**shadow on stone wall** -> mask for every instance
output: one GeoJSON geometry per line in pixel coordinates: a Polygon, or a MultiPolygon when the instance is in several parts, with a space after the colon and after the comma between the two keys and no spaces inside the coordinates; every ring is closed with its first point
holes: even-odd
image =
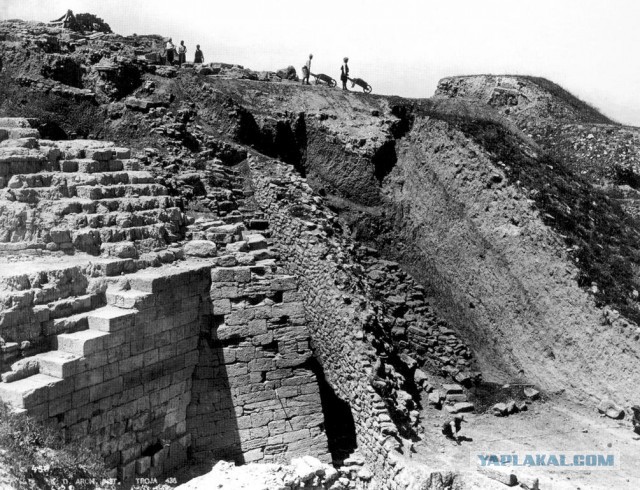
{"type": "Polygon", "coordinates": [[[342,461],[357,449],[356,428],[352,412],[349,403],[341,399],[325,378],[324,372],[322,367],[315,357],[308,361],[307,366],[315,375],[319,384],[322,409],[324,416],[325,429],[327,436],[330,453],[334,462],[342,461]]]}
{"type": "Polygon", "coordinates": [[[238,427],[237,417],[231,392],[228,369],[233,369],[233,365],[226,365],[223,342],[216,335],[218,326],[224,321],[222,316],[208,315],[203,320],[199,344],[199,362],[195,370],[193,378],[194,384],[190,409],[195,411],[188,419],[193,426],[189,428],[194,437],[192,450],[197,460],[222,460],[233,461],[237,464],[244,464],[244,460],[238,427]]]}

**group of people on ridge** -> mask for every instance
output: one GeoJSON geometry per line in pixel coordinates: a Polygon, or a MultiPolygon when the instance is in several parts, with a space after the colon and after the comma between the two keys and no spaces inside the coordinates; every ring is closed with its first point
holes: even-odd
{"type": "MultiPolygon", "coordinates": [[[[166,59],[166,63],[170,65],[174,65],[177,57],[177,64],[180,66],[186,62],[186,55],[187,49],[183,41],[181,40],[177,50],[170,37],[165,46],[166,59]]],[[[204,63],[204,55],[200,48],[200,45],[197,45],[194,57],[194,63],[204,63]]]]}
{"type": "MultiPolygon", "coordinates": [[[[347,86],[347,82],[349,78],[349,69],[348,64],[349,58],[345,57],[341,66],[341,72],[342,90],[348,90],[347,86]]],[[[310,54],[308,60],[302,68],[303,77],[302,80],[302,84],[306,84],[309,85],[309,77],[311,73],[311,62],[313,58],[313,54],[310,54]]]]}

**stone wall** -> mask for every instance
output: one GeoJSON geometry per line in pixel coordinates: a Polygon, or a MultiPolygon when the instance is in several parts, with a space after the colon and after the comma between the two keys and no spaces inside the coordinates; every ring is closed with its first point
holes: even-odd
{"type": "Polygon", "coordinates": [[[14,364],[11,371],[3,375],[0,391],[3,400],[37,418],[57,423],[70,439],[88,439],[105,458],[109,467],[118,468],[118,476],[124,480],[137,475],[159,475],[185,462],[192,436],[187,432],[186,414],[191,395],[192,373],[198,358],[196,350],[202,315],[208,302],[209,268],[200,266],[143,271],[132,275],[106,291],[107,305],[86,313],[87,329],[58,334],[53,341],[53,350],[22,359],[14,364]]]}
{"type": "Polygon", "coordinates": [[[325,219],[319,219],[314,211],[320,201],[315,201],[308,185],[285,166],[275,161],[253,158],[251,164],[255,200],[270,221],[273,232],[273,240],[282,255],[282,262],[288,272],[298,277],[309,324],[314,352],[322,366],[327,381],[339,397],[350,405],[355,427],[358,448],[375,475],[371,488],[397,488],[395,481],[401,481],[406,471],[400,461],[400,445],[397,428],[391,419],[385,402],[372,385],[375,374],[372,361],[375,357],[375,349],[366,334],[366,326],[372,312],[367,308],[365,298],[351,293],[348,286],[349,277],[346,273],[350,263],[340,238],[334,236],[330,226],[331,212],[325,212],[325,219]]]}
{"type": "Polygon", "coordinates": [[[211,286],[212,314],[202,325],[199,347],[199,360],[194,375],[193,398],[190,406],[188,427],[194,436],[194,455],[201,460],[233,459],[238,462],[285,461],[296,455],[312,454],[325,460],[329,460],[326,436],[323,429],[324,422],[317,380],[306,364],[312,355],[304,310],[295,277],[272,273],[272,260],[265,265],[241,266],[213,269],[211,286]]]}
{"type": "MultiPolygon", "coordinates": [[[[24,320],[41,334],[43,324],[54,332],[39,343],[51,345],[43,352],[18,359],[2,376],[0,399],[36,418],[54,423],[71,439],[87,439],[102,455],[116,476],[126,481],[134,476],[160,476],[184,463],[190,447],[196,457],[242,461],[283,461],[306,453],[329,461],[318,382],[307,364],[311,354],[304,310],[295,278],[275,272],[273,260],[256,261],[251,257],[239,266],[233,255],[148,269],[118,276],[98,278],[106,287],[87,295],[88,284],[96,282],[81,274],[92,268],[72,267],[46,273],[48,299],[63,298],[68,309],[58,308],[58,302],[23,305],[24,320]],[[73,315],[72,306],[82,304],[85,310],[73,315]],[[71,316],[56,318],[62,311],[71,316]]],[[[33,276],[27,275],[1,279],[5,288],[21,286],[25,290],[6,296],[16,303],[20,298],[44,297],[33,276]]],[[[17,343],[6,342],[2,348],[13,355],[26,356],[17,343]]],[[[2,312],[1,321],[6,325],[15,316],[2,312]]]]}

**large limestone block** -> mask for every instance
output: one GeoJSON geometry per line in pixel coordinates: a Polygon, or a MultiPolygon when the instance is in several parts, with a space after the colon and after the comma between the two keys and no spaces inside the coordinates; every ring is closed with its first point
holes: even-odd
{"type": "Polygon", "coordinates": [[[57,349],[62,351],[81,356],[86,356],[97,352],[103,350],[105,337],[110,333],[93,330],[86,330],[69,334],[61,334],[57,336],[57,349]]]}
{"type": "Polygon", "coordinates": [[[137,310],[129,310],[113,306],[106,306],[91,312],[88,316],[89,329],[98,330],[104,332],[114,332],[122,330],[129,329],[133,327],[137,310]]]}
{"type": "Polygon", "coordinates": [[[28,409],[47,402],[49,395],[49,390],[62,381],[61,379],[42,374],[38,374],[10,383],[0,383],[0,399],[9,404],[15,408],[24,408],[28,409]]]}
{"type": "Polygon", "coordinates": [[[184,251],[187,256],[202,257],[215,257],[217,253],[217,249],[216,244],[207,240],[193,240],[184,244],[184,251]]]}

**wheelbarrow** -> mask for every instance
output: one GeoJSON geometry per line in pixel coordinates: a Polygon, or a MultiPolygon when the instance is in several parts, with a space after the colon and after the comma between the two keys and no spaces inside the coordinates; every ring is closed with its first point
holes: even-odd
{"type": "Polygon", "coordinates": [[[357,85],[363,89],[363,92],[367,93],[371,93],[372,89],[372,88],[367,82],[360,78],[348,78],[348,80],[352,82],[352,88],[356,85],[357,85]]]}
{"type": "Polygon", "coordinates": [[[321,74],[315,74],[311,73],[311,75],[315,77],[315,84],[317,85],[321,82],[325,83],[330,87],[335,87],[337,84],[336,80],[329,76],[325,74],[319,73],[321,74]]]}

